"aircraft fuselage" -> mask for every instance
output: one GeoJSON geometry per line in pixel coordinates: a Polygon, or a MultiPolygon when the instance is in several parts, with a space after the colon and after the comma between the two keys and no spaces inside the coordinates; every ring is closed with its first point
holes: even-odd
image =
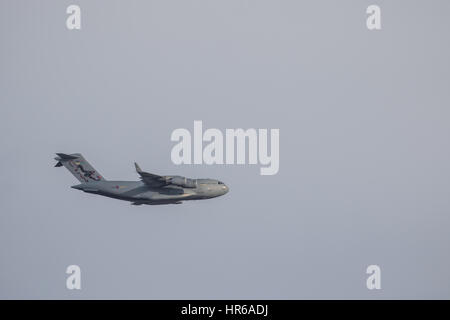
{"type": "Polygon", "coordinates": [[[217,180],[209,179],[197,179],[197,183],[195,188],[185,188],[180,186],[170,185],[159,187],[151,187],[141,181],[95,181],[79,184],[71,187],[79,190],[112,198],[129,201],[135,204],[158,204],[179,203],[179,201],[192,200],[196,200],[214,198],[228,193],[228,187],[224,184],[217,180]]]}

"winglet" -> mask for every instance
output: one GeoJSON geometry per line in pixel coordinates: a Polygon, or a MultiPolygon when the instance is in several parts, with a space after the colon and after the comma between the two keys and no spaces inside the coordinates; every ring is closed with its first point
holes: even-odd
{"type": "Polygon", "coordinates": [[[143,172],[142,171],[138,164],[135,162],[134,164],[137,172],[139,173],[143,172]]]}

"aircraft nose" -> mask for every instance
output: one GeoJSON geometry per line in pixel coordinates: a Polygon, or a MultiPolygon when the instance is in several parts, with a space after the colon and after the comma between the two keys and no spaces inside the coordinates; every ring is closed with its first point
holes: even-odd
{"type": "Polygon", "coordinates": [[[222,187],[223,194],[224,194],[228,193],[229,189],[228,186],[224,185],[222,187]]]}

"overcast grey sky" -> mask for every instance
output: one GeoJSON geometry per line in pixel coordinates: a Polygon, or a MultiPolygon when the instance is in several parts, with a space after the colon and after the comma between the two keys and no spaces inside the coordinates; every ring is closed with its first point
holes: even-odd
{"type": "Polygon", "coordinates": [[[189,299],[418,298],[450,298],[450,150],[450,88],[449,1],[297,1],[291,0],[19,1],[0,1],[0,178],[0,298],[87,298],[189,299]],[[131,206],[127,203],[69,189],[78,182],[64,168],[54,168],[54,152],[81,153],[107,179],[137,180],[132,161],[138,161],[142,168],[153,173],[215,178],[224,181],[231,189],[227,195],[216,199],[168,206],[131,206]],[[175,128],[193,128],[193,120],[202,120],[205,128],[280,128],[280,172],[273,176],[259,176],[259,166],[240,165],[173,165],[170,158],[170,135],[175,128]],[[82,271],[82,291],[68,291],[65,286],[67,265],[78,264],[82,271]],[[66,7],[72,3],[81,6],[82,30],[69,32],[66,27],[66,7]],[[366,7],[371,4],[381,5],[382,31],[369,31],[366,27],[366,7]],[[381,291],[366,289],[366,267],[372,263],[382,267],[381,291]]]}

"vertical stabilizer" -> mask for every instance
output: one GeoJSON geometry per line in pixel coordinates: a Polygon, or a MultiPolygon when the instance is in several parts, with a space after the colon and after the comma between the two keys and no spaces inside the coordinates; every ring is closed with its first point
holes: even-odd
{"type": "Polygon", "coordinates": [[[85,159],[81,154],[77,153],[71,154],[57,153],[58,157],[54,159],[58,161],[55,167],[63,166],[71,172],[80,182],[84,183],[96,181],[105,181],[102,175],[91,166],[85,159]]]}

